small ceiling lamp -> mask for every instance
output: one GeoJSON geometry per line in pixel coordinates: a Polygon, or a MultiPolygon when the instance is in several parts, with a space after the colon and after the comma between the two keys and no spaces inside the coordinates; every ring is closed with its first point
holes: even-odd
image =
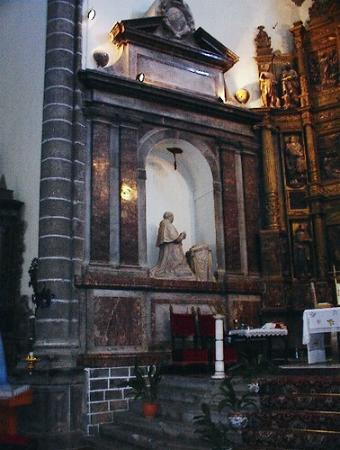
{"type": "Polygon", "coordinates": [[[96,15],[96,10],[92,8],[88,11],[87,15],[88,19],[92,21],[93,20],[95,19],[96,15]]]}
{"type": "Polygon", "coordinates": [[[177,170],[177,164],[176,155],[184,153],[183,152],[183,150],[179,148],[175,147],[170,147],[172,148],[167,148],[167,152],[168,151],[173,155],[174,161],[174,170],[177,170]]]}
{"type": "Polygon", "coordinates": [[[136,78],[137,81],[141,82],[141,83],[145,81],[145,74],[142,72],[138,74],[136,78]]]}

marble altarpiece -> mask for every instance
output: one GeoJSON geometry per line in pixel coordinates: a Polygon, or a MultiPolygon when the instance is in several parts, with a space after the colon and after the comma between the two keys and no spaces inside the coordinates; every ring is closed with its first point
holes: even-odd
{"type": "MultiPolygon", "coordinates": [[[[83,362],[100,364],[101,355],[109,350],[114,359],[135,352],[148,352],[162,348],[169,339],[168,322],[170,304],[177,305],[178,310],[186,310],[193,305],[207,307],[217,301],[227,305],[229,293],[233,301],[249,302],[259,305],[262,288],[258,244],[260,225],[260,187],[258,175],[260,164],[260,133],[254,126],[261,123],[261,115],[228,104],[224,75],[237,61],[238,57],[201,28],[195,29],[189,9],[181,2],[163,2],[164,13],[151,17],[123,21],[115,25],[111,31],[112,44],[123,50],[120,60],[111,66],[81,72],[80,77],[86,94],[84,106],[89,130],[88,146],[91,156],[91,169],[88,173],[90,196],[87,261],[76,281],[86,294],[88,325],[86,332],[88,346],[83,362]],[[147,248],[148,219],[147,174],[147,159],[153,148],[167,148],[170,144],[184,152],[177,157],[178,172],[189,148],[194,158],[203,158],[211,177],[211,203],[208,217],[204,219],[204,210],[198,214],[197,225],[201,221],[211,222],[213,229],[206,240],[204,229],[200,236],[212,247],[213,273],[206,281],[184,278],[164,278],[155,276],[148,261],[147,248]]],[[[162,213],[169,209],[165,198],[162,213]]],[[[175,223],[181,215],[176,213],[175,223]]]]}

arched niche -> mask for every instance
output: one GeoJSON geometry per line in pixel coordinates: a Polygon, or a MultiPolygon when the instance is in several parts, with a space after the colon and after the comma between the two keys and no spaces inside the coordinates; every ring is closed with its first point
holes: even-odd
{"type": "Polygon", "coordinates": [[[214,267],[216,267],[216,235],[214,189],[213,178],[210,166],[200,150],[191,143],[185,140],[177,138],[169,138],[160,140],[152,146],[146,156],[145,162],[146,178],[145,188],[146,208],[146,238],[147,242],[146,251],[147,255],[146,260],[148,268],[154,266],[158,258],[158,249],[155,245],[159,223],[165,211],[172,211],[175,216],[174,224],[179,232],[186,231],[187,237],[183,242],[184,251],[188,250],[192,245],[207,242],[212,250],[214,267]],[[174,169],[174,158],[167,148],[180,148],[183,152],[177,156],[177,170],[174,169]]]}

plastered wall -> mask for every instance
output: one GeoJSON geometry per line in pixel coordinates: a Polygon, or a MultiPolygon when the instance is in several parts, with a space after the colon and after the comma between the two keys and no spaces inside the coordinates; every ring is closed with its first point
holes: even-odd
{"type": "Polygon", "coordinates": [[[23,218],[26,223],[23,275],[21,286],[22,293],[30,295],[32,291],[28,286],[28,271],[31,260],[38,255],[39,186],[43,96],[47,0],[0,0],[0,40],[1,70],[0,109],[1,113],[0,128],[0,174],[5,174],[8,189],[14,190],[15,199],[24,202],[23,218]]]}

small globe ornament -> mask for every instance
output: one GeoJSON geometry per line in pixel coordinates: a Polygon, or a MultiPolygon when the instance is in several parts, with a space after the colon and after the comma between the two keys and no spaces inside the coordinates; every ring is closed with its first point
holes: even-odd
{"type": "Polygon", "coordinates": [[[97,65],[97,67],[104,67],[108,64],[109,60],[109,56],[108,53],[104,52],[98,52],[98,51],[93,53],[93,57],[97,65]]]}
{"type": "Polygon", "coordinates": [[[247,103],[250,97],[250,94],[248,90],[244,88],[241,88],[236,91],[235,96],[236,100],[240,103],[243,104],[247,103]]]}

